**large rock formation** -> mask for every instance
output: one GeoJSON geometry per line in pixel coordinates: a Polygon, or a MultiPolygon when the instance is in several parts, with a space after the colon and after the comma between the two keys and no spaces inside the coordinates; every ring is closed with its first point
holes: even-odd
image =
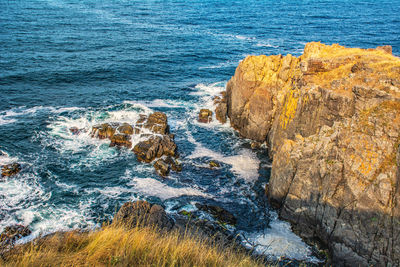
{"type": "Polygon", "coordinates": [[[227,85],[227,107],[231,124],[244,137],[267,142],[273,163],[268,193],[271,202],[280,209],[280,216],[290,221],[299,234],[309,240],[318,240],[329,248],[332,253],[334,262],[339,265],[400,265],[400,218],[399,195],[400,161],[400,59],[391,54],[391,47],[380,47],[372,49],[345,48],[336,44],[329,46],[318,43],[308,43],[300,57],[288,56],[249,56],[239,64],[234,75],[227,85]]]}

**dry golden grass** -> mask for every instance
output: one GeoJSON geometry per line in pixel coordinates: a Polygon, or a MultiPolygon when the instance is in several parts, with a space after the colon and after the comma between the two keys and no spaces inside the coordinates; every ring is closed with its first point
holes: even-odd
{"type": "Polygon", "coordinates": [[[209,240],[187,235],[182,235],[177,232],[163,233],[148,227],[126,230],[120,227],[107,226],[100,230],[88,233],[71,232],[55,234],[15,248],[0,260],[0,266],[158,266],[258,266],[263,266],[262,261],[258,262],[245,253],[236,251],[232,248],[223,248],[209,240]]]}

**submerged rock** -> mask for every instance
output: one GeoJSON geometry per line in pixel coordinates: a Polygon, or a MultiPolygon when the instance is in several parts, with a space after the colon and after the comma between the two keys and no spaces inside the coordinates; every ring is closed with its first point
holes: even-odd
{"type": "Polygon", "coordinates": [[[77,135],[81,133],[82,131],[83,130],[76,127],[71,127],[70,129],[69,127],[69,130],[73,135],[77,135]]]}
{"type": "Polygon", "coordinates": [[[200,122],[204,123],[208,123],[212,121],[212,111],[211,111],[208,109],[201,109],[199,113],[198,120],[200,122]]]}
{"type": "Polygon", "coordinates": [[[400,162],[399,142],[400,138],[400,59],[391,55],[391,46],[372,49],[346,48],[336,44],[329,46],[318,43],[307,43],[301,57],[276,55],[272,56],[249,56],[239,64],[234,75],[227,85],[227,106],[231,125],[238,130],[241,136],[261,142],[266,141],[273,163],[268,189],[268,196],[272,204],[278,207],[281,218],[290,221],[295,231],[308,241],[318,240],[330,250],[335,265],[361,266],[378,265],[400,265],[400,231],[400,196],[399,192],[400,162]]]}
{"type": "Polygon", "coordinates": [[[7,177],[15,175],[21,171],[21,165],[18,163],[14,163],[10,164],[4,165],[2,167],[2,177],[7,176],[7,177]]]}
{"type": "Polygon", "coordinates": [[[197,203],[195,205],[198,209],[209,213],[218,220],[223,223],[232,224],[230,225],[235,225],[237,221],[235,216],[233,214],[226,210],[218,206],[213,205],[209,205],[197,203]]]}
{"type": "Polygon", "coordinates": [[[159,228],[164,229],[170,230],[173,226],[173,222],[167,215],[164,209],[160,206],[156,204],[152,204],[146,201],[139,200],[134,202],[126,202],[119,210],[115,216],[112,224],[117,225],[121,225],[125,227],[130,228],[148,226],[155,226],[159,228]]]}

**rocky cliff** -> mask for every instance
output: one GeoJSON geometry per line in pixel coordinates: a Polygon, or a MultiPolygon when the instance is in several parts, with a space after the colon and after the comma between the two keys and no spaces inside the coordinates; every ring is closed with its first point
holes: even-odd
{"type": "Polygon", "coordinates": [[[400,223],[399,192],[400,164],[400,59],[392,55],[391,47],[387,46],[370,49],[346,48],[335,44],[330,46],[319,43],[308,43],[304,49],[304,54],[298,57],[290,55],[260,56],[249,56],[240,63],[234,75],[227,84],[226,105],[231,124],[243,137],[267,142],[270,155],[273,160],[272,172],[268,188],[269,201],[279,208],[281,217],[291,222],[295,230],[307,240],[318,240],[330,249],[335,263],[339,265],[400,265],[400,223]]]}

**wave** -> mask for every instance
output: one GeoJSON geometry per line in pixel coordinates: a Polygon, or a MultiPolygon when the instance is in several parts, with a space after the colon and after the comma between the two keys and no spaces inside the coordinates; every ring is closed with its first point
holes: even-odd
{"type": "Polygon", "coordinates": [[[13,108],[12,108],[8,110],[0,111],[0,125],[10,124],[18,122],[18,118],[26,116],[35,115],[40,112],[47,112],[55,114],[67,112],[71,112],[79,110],[81,110],[84,108],[74,107],[63,107],[41,106],[36,106],[28,108],[24,106],[13,108]]]}
{"type": "Polygon", "coordinates": [[[289,223],[279,220],[276,212],[270,212],[271,220],[268,228],[261,232],[249,233],[242,233],[245,238],[245,245],[250,248],[254,248],[257,253],[268,255],[276,259],[283,257],[300,260],[305,260],[316,263],[320,262],[316,258],[311,256],[312,252],[310,247],[303,242],[301,238],[293,233],[289,223]]]}
{"type": "Polygon", "coordinates": [[[140,178],[134,177],[128,185],[132,186],[139,192],[147,196],[154,196],[159,198],[162,200],[184,196],[192,196],[211,197],[210,195],[200,190],[193,187],[172,187],[165,184],[155,179],[149,178],[140,178]]]}

